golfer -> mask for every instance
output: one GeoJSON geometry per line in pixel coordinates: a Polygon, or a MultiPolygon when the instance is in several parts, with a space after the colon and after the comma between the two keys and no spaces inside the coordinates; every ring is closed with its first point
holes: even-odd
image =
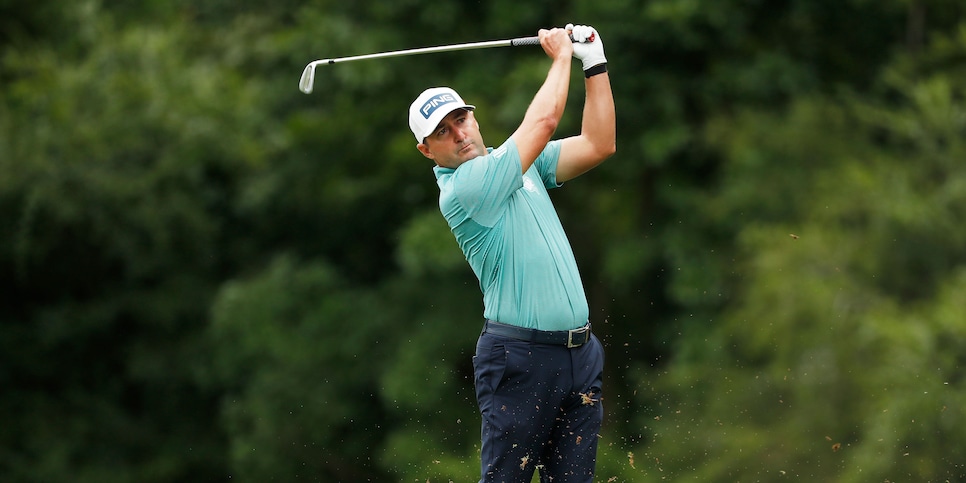
{"type": "Polygon", "coordinates": [[[616,151],[615,110],[601,38],[592,27],[568,25],[565,29],[540,30],[540,44],[552,61],[546,78],[513,135],[496,149],[486,147],[474,116],[475,106],[465,103],[456,91],[445,87],[427,89],[410,105],[409,122],[420,152],[435,163],[440,208],[481,285],[484,305],[484,324],[473,359],[477,400],[482,417],[481,482],[529,483],[536,468],[543,482],[592,482],[603,415],[602,396],[603,348],[591,331],[588,305],[572,249],[547,192],[597,166],[616,151]],[[551,141],[568,99],[572,56],[582,61],[586,94],[580,135],[551,141]]]}

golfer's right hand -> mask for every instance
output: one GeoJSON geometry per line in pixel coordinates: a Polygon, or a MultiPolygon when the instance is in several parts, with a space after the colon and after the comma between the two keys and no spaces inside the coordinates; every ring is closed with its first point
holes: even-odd
{"type": "Polygon", "coordinates": [[[574,53],[574,57],[581,60],[583,69],[586,73],[588,69],[607,62],[604,53],[603,43],[599,34],[593,27],[582,25],[567,24],[565,28],[574,39],[573,49],[574,53]]]}
{"type": "Polygon", "coordinates": [[[569,58],[573,55],[574,47],[566,29],[553,28],[549,30],[541,29],[538,33],[542,47],[547,55],[552,58],[564,57],[569,58]]]}

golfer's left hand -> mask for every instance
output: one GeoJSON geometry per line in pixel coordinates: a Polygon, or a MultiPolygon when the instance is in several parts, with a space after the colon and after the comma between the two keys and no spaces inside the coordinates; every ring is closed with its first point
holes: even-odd
{"type": "Polygon", "coordinates": [[[574,52],[574,57],[582,61],[582,67],[584,71],[596,66],[607,62],[604,53],[603,43],[599,33],[591,26],[567,24],[565,30],[569,31],[574,40],[573,48],[574,52]]]}

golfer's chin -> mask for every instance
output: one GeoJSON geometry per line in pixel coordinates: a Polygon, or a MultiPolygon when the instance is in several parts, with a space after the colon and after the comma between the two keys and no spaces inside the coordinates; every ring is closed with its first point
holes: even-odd
{"type": "Polygon", "coordinates": [[[483,151],[474,144],[470,144],[465,147],[457,152],[457,156],[461,163],[475,158],[483,155],[483,151]]]}
{"type": "Polygon", "coordinates": [[[444,163],[438,163],[439,165],[455,169],[464,163],[483,155],[484,154],[483,150],[471,145],[458,151],[451,157],[449,157],[444,163]]]}

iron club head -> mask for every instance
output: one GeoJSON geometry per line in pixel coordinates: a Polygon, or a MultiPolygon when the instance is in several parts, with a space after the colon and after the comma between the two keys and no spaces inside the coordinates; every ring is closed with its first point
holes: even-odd
{"type": "Polygon", "coordinates": [[[316,62],[311,62],[304,69],[299,82],[299,88],[303,93],[308,94],[312,93],[314,82],[314,74],[315,70],[316,62]]]}

